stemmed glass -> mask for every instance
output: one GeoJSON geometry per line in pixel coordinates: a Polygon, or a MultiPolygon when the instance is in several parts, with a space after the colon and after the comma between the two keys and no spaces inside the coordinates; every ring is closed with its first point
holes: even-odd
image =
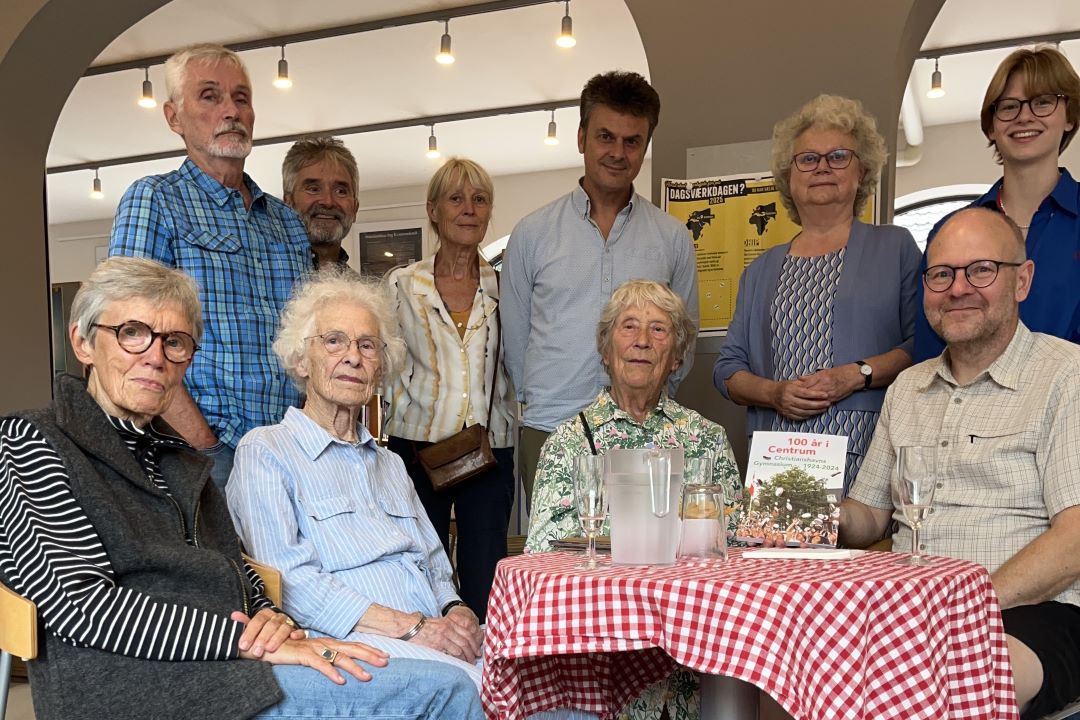
{"type": "Polygon", "coordinates": [[[607,512],[603,469],[604,465],[604,456],[585,455],[573,457],[573,488],[575,505],[582,528],[587,540],[586,560],[576,569],[595,569],[600,567],[596,559],[596,537],[602,528],[607,512]]]}
{"type": "Polygon", "coordinates": [[[929,446],[898,447],[897,465],[893,483],[898,503],[912,532],[912,554],[897,561],[898,565],[931,566],[933,562],[924,557],[920,552],[919,533],[922,525],[929,515],[931,509],[936,486],[936,471],[935,464],[936,448],[929,446]]]}

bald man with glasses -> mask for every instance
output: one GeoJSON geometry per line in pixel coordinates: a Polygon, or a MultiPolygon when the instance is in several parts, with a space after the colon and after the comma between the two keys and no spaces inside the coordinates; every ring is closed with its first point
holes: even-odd
{"type": "Polygon", "coordinates": [[[932,327],[947,342],[944,353],[902,372],[888,391],[870,449],[840,513],[840,540],[849,546],[864,547],[881,538],[894,519],[900,523],[892,543],[897,550],[911,547],[911,533],[890,491],[898,447],[927,446],[936,448],[936,490],[932,510],[920,530],[920,551],[970,560],[987,567],[1000,602],[1022,719],[1041,717],[1080,697],[1080,505],[1080,456],[1073,445],[1080,436],[1080,347],[1057,338],[1029,331],[1019,319],[1018,308],[1029,292],[1036,267],[1026,257],[1022,232],[1006,215],[976,207],[957,213],[945,223],[928,252],[924,283],[924,311],[932,327]]]}

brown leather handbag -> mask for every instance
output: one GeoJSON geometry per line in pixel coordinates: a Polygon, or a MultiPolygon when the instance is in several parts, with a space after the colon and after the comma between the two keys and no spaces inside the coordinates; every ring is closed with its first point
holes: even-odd
{"type": "Polygon", "coordinates": [[[479,424],[473,424],[450,437],[419,450],[417,455],[429,478],[435,491],[442,491],[498,465],[490,446],[486,426],[479,424]]]}
{"type": "MultiPolygon", "coordinates": [[[[475,423],[445,439],[434,443],[416,452],[418,458],[429,478],[435,491],[441,492],[496,466],[497,462],[490,446],[487,428],[483,425],[475,423]]],[[[499,355],[501,347],[501,322],[496,308],[497,341],[493,374],[489,395],[488,422],[492,415],[494,395],[498,376],[499,355]]]]}

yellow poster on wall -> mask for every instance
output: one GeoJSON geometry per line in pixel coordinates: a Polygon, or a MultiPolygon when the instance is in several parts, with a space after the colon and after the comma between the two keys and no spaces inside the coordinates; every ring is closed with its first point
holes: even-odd
{"type": "MultiPolygon", "coordinates": [[[[726,330],[734,313],[739,279],[744,269],[756,258],[771,247],[791,241],[801,228],[790,219],[782,203],[771,174],[762,174],[681,180],[664,179],[662,183],[663,209],[686,225],[694,244],[699,284],[700,332],[726,330]]],[[[864,222],[873,222],[873,196],[860,217],[864,222]]]]}

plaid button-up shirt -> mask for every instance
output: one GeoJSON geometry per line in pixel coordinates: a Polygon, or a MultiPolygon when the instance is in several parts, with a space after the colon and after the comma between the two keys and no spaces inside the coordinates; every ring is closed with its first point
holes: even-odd
{"type": "MultiPolygon", "coordinates": [[[[1080,347],[1044,334],[1032,333],[1021,323],[1007,348],[988,369],[967,385],[958,385],[943,355],[905,370],[889,388],[871,446],[849,496],[870,506],[891,510],[901,525],[893,540],[895,550],[909,551],[912,536],[900,510],[894,508],[890,485],[896,462],[897,446],[936,446],[937,485],[931,514],[920,530],[920,542],[927,553],[964,558],[993,571],[1050,527],[1050,517],[1080,502],[1080,457],[1075,444],[1080,435],[1080,347]]],[[[1054,599],[1080,606],[1080,583],[1075,583],[1054,599]]]]}
{"type": "Polygon", "coordinates": [[[243,434],[254,428],[279,422],[288,406],[299,404],[300,396],[280,366],[271,349],[280,314],[297,280],[313,268],[307,233],[298,216],[282,202],[266,194],[245,174],[244,180],[254,200],[247,209],[240,192],[220,184],[187,159],[178,170],[162,175],[145,177],[132,184],[121,199],[112,230],[109,254],[147,257],[189,273],[197,282],[206,331],[184,382],[219,440],[234,448],[243,434]]]}

